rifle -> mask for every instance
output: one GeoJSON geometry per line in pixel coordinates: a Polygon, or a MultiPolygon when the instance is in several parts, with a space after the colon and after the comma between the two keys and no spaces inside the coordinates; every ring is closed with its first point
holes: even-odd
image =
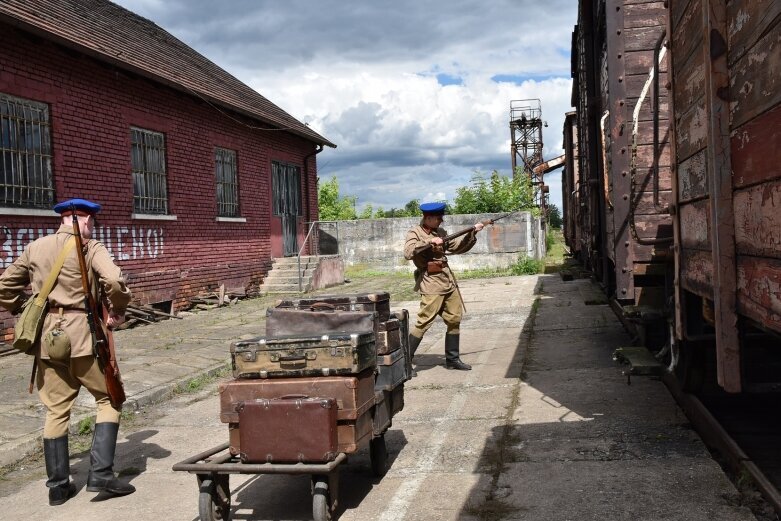
{"type": "Polygon", "coordinates": [[[125,392],[116,358],[113,336],[112,332],[104,325],[108,318],[108,310],[104,302],[100,301],[100,309],[89,287],[88,273],[75,206],[71,205],[73,227],[78,247],[76,249],[81,273],[82,287],[85,295],[84,300],[88,323],[93,341],[93,354],[98,360],[99,365],[104,375],[107,391],[112,407],[118,410],[126,400],[125,392]],[[102,321],[98,320],[99,315],[102,321]]]}
{"type": "MultiPolygon", "coordinates": [[[[443,245],[445,245],[451,240],[466,234],[473,230],[475,226],[471,226],[457,232],[450,234],[443,238],[443,245]]],[[[507,217],[516,212],[510,212],[491,219],[481,221],[484,226],[492,225],[495,222],[499,220],[507,217]]],[[[419,247],[414,250],[414,253],[417,254],[427,250],[433,246],[432,242],[427,244],[419,247]]]]}

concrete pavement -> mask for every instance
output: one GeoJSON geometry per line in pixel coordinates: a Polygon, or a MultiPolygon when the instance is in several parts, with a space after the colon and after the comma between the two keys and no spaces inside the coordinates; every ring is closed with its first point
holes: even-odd
{"type": "MultiPolygon", "coordinates": [[[[418,377],[405,384],[405,406],[386,435],[391,469],[381,481],[371,478],[366,450],[352,456],[341,470],[340,517],[343,521],[448,520],[648,520],[747,521],[755,519],[688,423],[660,380],[634,377],[630,387],[610,357],[614,349],[629,342],[608,305],[586,305],[595,289],[587,279],[563,282],[556,275],[467,280],[461,284],[468,311],[462,326],[462,354],[475,369],[467,373],[443,369],[444,329],[441,321],[427,333],[416,357],[418,377]]],[[[2,500],[8,518],[117,521],[145,518],[189,521],[197,517],[198,493],[194,476],[170,471],[174,463],[227,440],[227,429],[218,419],[218,400],[213,386],[193,401],[179,398],[160,406],[161,416],[142,427],[121,429],[116,468],[139,489],[134,495],[100,502],[83,489],[89,456],[73,457],[73,470],[79,494],[60,508],[47,507],[41,474],[2,500]]],[[[123,368],[131,399],[158,395],[166,388],[227,361],[227,343],[233,338],[257,333],[266,306],[248,300],[230,308],[128,331],[116,340],[123,346],[123,368]],[[201,369],[192,366],[203,358],[201,369]]],[[[308,478],[301,476],[231,476],[233,519],[311,519],[308,478]]],[[[416,302],[393,302],[393,306],[416,310],[416,302]]]]}

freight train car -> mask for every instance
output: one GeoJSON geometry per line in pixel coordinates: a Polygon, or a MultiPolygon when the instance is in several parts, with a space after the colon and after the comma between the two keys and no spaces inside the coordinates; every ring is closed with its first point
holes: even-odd
{"type": "Polygon", "coordinates": [[[566,233],[571,248],[602,282],[618,314],[641,342],[665,355],[670,369],[690,389],[712,380],[727,392],[764,391],[778,388],[781,321],[781,171],[778,158],[781,153],[781,0],[669,0],[665,3],[634,0],[580,0],[578,24],[573,35],[573,104],[576,108],[577,136],[566,152],[577,165],[564,183],[574,183],[565,197],[565,212],[578,216],[564,225],[577,228],[566,233]]]}

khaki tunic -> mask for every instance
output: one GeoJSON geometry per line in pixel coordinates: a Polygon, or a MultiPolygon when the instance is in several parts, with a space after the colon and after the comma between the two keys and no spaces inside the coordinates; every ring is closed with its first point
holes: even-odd
{"type": "Polygon", "coordinates": [[[468,251],[476,244],[476,233],[474,229],[462,236],[448,241],[445,245],[444,251],[433,247],[416,254],[415,250],[430,243],[435,237],[445,238],[447,233],[442,227],[432,231],[424,227],[421,223],[408,231],[404,248],[404,255],[407,260],[412,260],[416,267],[415,276],[415,290],[424,295],[442,295],[450,293],[455,290],[454,277],[449,267],[445,267],[441,273],[431,274],[427,273],[426,269],[428,261],[435,260],[448,261],[445,252],[460,254],[468,251]]]}
{"type": "MultiPolygon", "coordinates": [[[[39,292],[50,272],[60,251],[73,233],[73,226],[61,225],[56,233],[36,240],[28,245],[21,256],[0,275],[0,305],[14,313],[18,311],[27,298],[24,289],[30,284],[34,293],[39,292]]],[[[115,265],[106,247],[97,240],[90,239],[85,246],[85,260],[90,269],[88,275],[91,288],[95,288],[95,274],[113,310],[116,314],[123,314],[132,296],[125,284],[120,268],[115,265]]],[[[85,305],[78,259],[75,248],[66,258],[55,285],[48,297],[50,311],[45,320],[41,337],[54,328],[60,316],[54,313],[59,308],[85,310],[85,305]]],[[[92,340],[86,313],[67,311],[63,314],[64,322],[61,326],[71,340],[71,358],[92,355],[92,340]]],[[[39,340],[39,356],[44,359],[49,358],[46,348],[39,340]]]]}

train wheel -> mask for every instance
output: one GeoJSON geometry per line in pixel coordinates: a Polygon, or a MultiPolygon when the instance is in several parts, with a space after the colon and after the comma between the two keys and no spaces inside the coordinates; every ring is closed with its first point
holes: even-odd
{"type": "Polygon", "coordinates": [[[315,476],[313,479],[312,493],[313,499],[312,507],[313,511],[313,521],[330,521],[331,517],[331,505],[330,494],[327,476],[315,476]]]}

